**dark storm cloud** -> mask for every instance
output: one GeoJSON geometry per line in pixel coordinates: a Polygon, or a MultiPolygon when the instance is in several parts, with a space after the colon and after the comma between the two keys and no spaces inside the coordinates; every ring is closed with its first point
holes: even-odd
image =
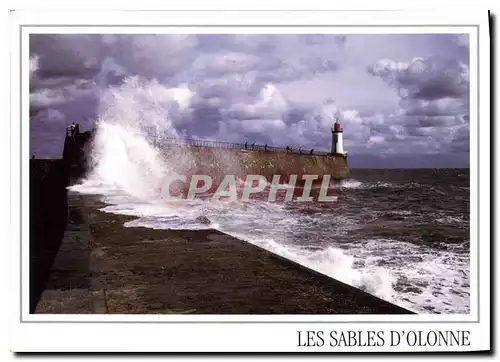
{"type": "Polygon", "coordinates": [[[37,77],[42,79],[47,78],[72,77],[73,78],[91,78],[99,71],[102,57],[100,36],[96,35],[30,35],[30,55],[38,55],[38,62],[37,77]]]}
{"type": "MultiPolygon", "coordinates": [[[[468,130],[469,114],[469,68],[464,58],[416,58],[407,63],[388,59],[381,60],[367,68],[369,73],[382,79],[393,88],[397,90],[400,98],[400,113],[394,120],[402,126],[398,129],[399,133],[409,136],[419,136],[422,138],[414,141],[422,144],[422,140],[428,139],[424,147],[429,150],[439,150],[445,152],[455,152],[457,148],[464,152],[468,146],[468,131],[466,135],[463,130],[468,130]],[[459,127],[462,131],[460,138],[446,137],[459,127]],[[436,138],[439,142],[433,142],[436,138]]],[[[465,46],[462,38],[454,37],[454,41],[460,49],[465,46]]]]}
{"type": "Polygon", "coordinates": [[[468,72],[468,66],[454,59],[440,60],[442,59],[427,59],[417,58],[408,63],[404,63],[385,59],[367,67],[369,73],[380,77],[389,84],[398,90],[401,98],[406,99],[408,98],[413,99],[432,100],[446,98],[456,98],[465,96],[468,92],[469,79],[468,72]]]}

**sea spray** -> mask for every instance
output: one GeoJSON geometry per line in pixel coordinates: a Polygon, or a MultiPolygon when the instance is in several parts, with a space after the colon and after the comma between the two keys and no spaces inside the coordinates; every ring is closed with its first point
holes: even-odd
{"type": "Polygon", "coordinates": [[[137,77],[127,78],[120,86],[109,88],[102,92],[99,108],[99,117],[96,123],[95,135],[91,152],[91,171],[87,181],[113,186],[129,195],[145,200],[159,197],[159,190],[164,177],[174,171],[178,172],[191,164],[190,152],[177,150],[163,151],[158,147],[166,140],[179,137],[173,122],[180,117],[180,112],[188,108],[192,93],[187,87],[169,88],[155,81],[144,81],[137,77]]]}

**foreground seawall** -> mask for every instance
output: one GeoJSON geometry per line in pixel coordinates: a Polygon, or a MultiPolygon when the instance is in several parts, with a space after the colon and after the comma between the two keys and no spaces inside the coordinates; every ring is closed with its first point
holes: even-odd
{"type": "MultiPolygon", "coordinates": [[[[156,230],[144,228],[125,228],[123,224],[134,217],[105,213],[98,210],[104,206],[97,196],[66,192],[64,185],[68,178],[59,171],[60,161],[31,161],[31,170],[45,169],[44,178],[37,177],[31,178],[30,195],[37,206],[30,214],[30,258],[35,261],[44,255],[57,253],[57,257],[45,258],[43,269],[38,263],[38,270],[51,269],[47,280],[43,280],[43,294],[34,304],[35,313],[81,313],[216,314],[406,314],[411,312],[253,245],[215,230],[192,231],[184,230],[156,230]],[[52,180],[55,187],[48,187],[43,180],[52,180]],[[52,224],[52,230],[47,235],[45,227],[52,224]],[[53,163],[51,167],[43,168],[44,162],[53,163]],[[50,258],[55,262],[47,269],[50,258]]],[[[35,271],[30,277],[30,287],[36,277],[35,271]]]]}
{"type": "Polygon", "coordinates": [[[37,303],[45,287],[54,259],[60,248],[67,224],[68,207],[66,186],[69,178],[67,166],[62,160],[30,160],[30,182],[29,193],[30,215],[30,275],[29,279],[30,287],[30,311],[34,312],[37,303]]]}

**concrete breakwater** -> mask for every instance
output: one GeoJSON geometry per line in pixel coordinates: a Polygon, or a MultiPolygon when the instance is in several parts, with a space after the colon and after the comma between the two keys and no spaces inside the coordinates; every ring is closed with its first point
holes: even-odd
{"type": "MultiPolygon", "coordinates": [[[[220,142],[187,140],[179,142],[165,142],[154,147],[170,161],[169,166],[171,171],[186,175],[199,174],[210,175],[215,181],[220,180],[226,175],[234,175],[244,180],[247,175],[263,175],[270,183],[274,175],[282,175],[282,180],[286,180],[289,175],[297,175],[299,179],[304,175],[318,175],[320,180],[326,175],[330,175],[331,179],[342,179],[348,177],[349,171],[346,154],[329,154],[324,152],[300,151],[296,150],[292,152],[284,148],[270,147],[259,145],[253,147],[241,144],[232,144],[220,142]]],[[[84,132],[71,137],[66,137],[63,156],[66,162],[71,165],[72,175],[81,175],[93,161],[90,155],[95,134],[91,132],[84,132]]]]}
{"type": "MultiPolygon", "coordinates": [[[[234,175],[244,180],[247,175],[263,175],[270,183],[275,175],[282,176],[281,180],[286,180],[291,175],[297,175],[299,179],[304,175],[318,175],[320,180],[326,175],[330,175],[331,179],[345,179],[349,174],[346,158],[338,155],[331,156],[319,155],[300,155],[284,152],[268,152],[260,150],[230,149],[195,146],[187,146],[183,148],[189,155],[185,164],[179,166],[181,172],[189,174],[205,174],[210,175],[215,179],[219,179],[225,175],[234,175]]],[[[171,146],[164,152],[182,152],[179,147],[171,146]]]]}
{"type": "Polygon", "coordinates": [[[105,213],[98,210],[105,205],[95,196],[66,192],[67,174],[60,172],[61,161],[45,160],[31,160],[32,175],[41,174],[46,176],[31,178],[30,200],[35,205],[30,214],[30,259],[36,261],[49,254],[43,265],[35,263],[29,284],[35,283],[39,270],[50,270],[50,274],[41,272],[39,286],[43,293],[38,301],[33,293],[33,310],[37,313],[132,313],[265,314],[406,314],[411,312],[253,245],[215,230],[192,231],[186,230],[156,230],[144,228],[125,228],[124,223],[134,217],[105,213]],[[53,180],[50,188],[43,180],[53,180]],[[52,231],[46,232],[47,225],[53,225],[52,231]],[[52,165],[44,168],[44,162],[52,165]]]}

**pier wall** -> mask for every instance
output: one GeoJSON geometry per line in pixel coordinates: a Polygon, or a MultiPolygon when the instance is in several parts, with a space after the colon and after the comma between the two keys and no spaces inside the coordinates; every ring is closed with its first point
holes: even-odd
{"type": "Polygon", "coordinates": [[[330,156],[320,155],[310,155],[306,154],[300,155],[286,152],[256,151],[241,149],[225,149],[191,146],[186,148],[191,156],[191,166],[188,172],[195,172],[218,176],[220,175],[233,174],[238,176],[243,179],[249,174],[265,176],[271,182],[274,175],[279,175],[286,176],[294,174],[300,178],[303,175],[317,175],[321,178],[325,175],[330,175],[332,179],[341,179],[346,178],[349,174],[349,170],[346,158],[339,155],[330,156]]]}
{"type": "MultiPolygon", "coordinates": [[[[243,179],[248,175],[263,175],[271,182],[274,175],[288,176],[294,174],[300,179],[302,175],[318,175],[320,180],[325,175],[329,175],[333,179],[342,179],[349,176],[349,169],[346,155],[333,155],[323,152],[316,152],[311,154],[305,150],[301,155],[297,150],[289,152],[282,148],[270,147],[265,149],[261,145],[246,149],[244,145],[205,141],[198,144],[182,144],[168,143],[156,146],[169,162],[172,171],[184,174],[203,174],[210,175],[215,180],[220,179],[227,175],[234,175],[243,179]]],[[[78,135],[73,138],[66,137],[63,157],[70,166],[72,176],[78,176],[83,174],[89,166],[91,159],[89,155],[91,149],[92,135],[89,131],[78,135]]]]}

